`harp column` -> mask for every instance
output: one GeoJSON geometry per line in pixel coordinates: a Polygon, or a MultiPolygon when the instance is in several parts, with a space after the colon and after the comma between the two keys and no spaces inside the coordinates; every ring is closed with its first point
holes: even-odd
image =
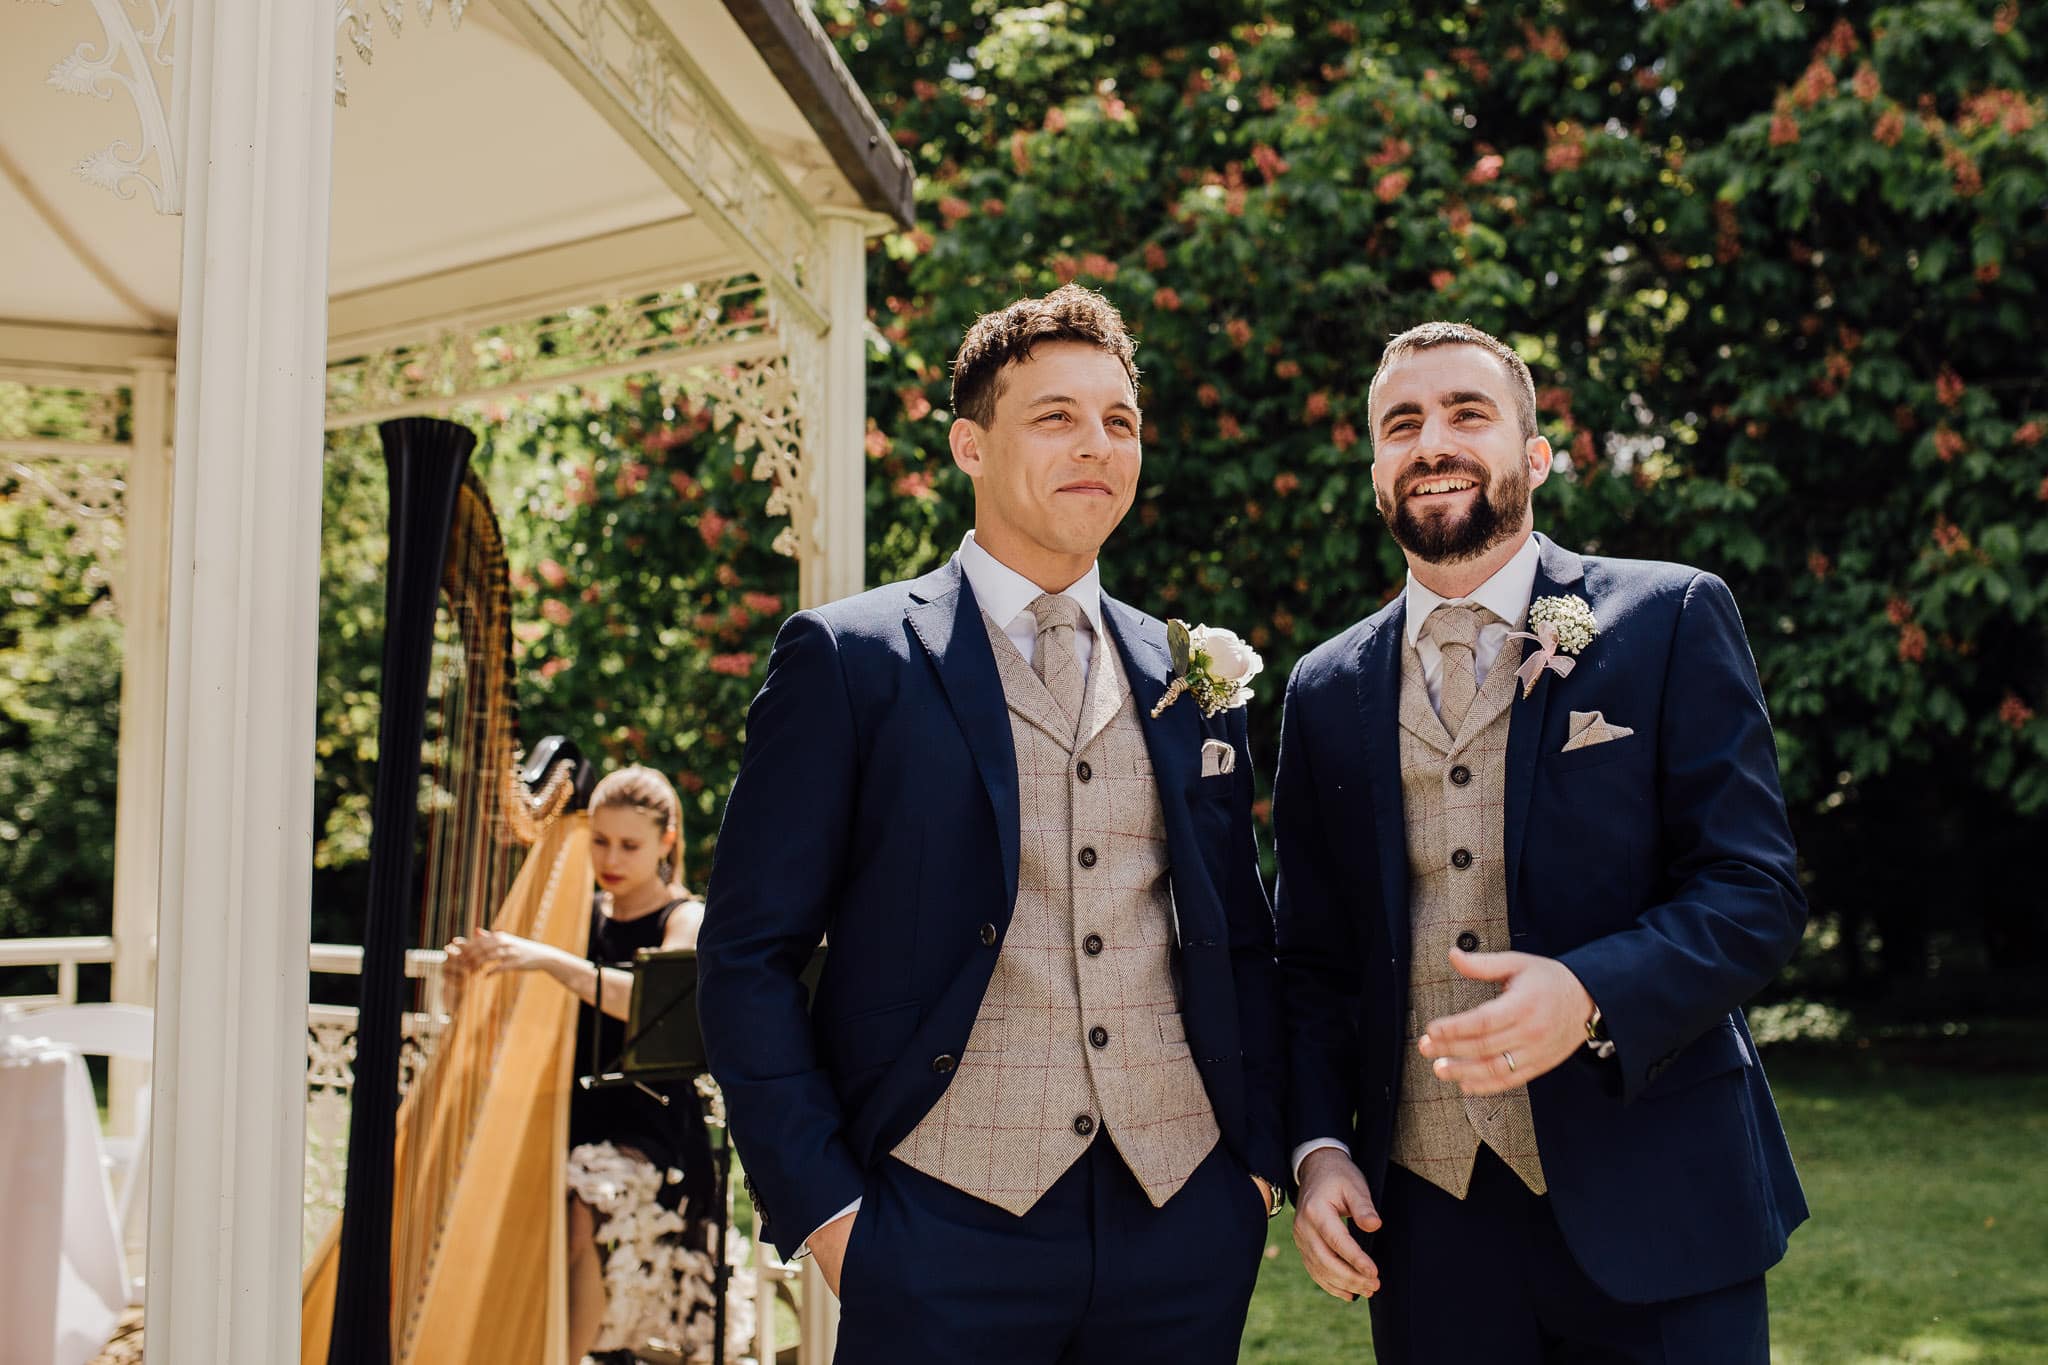
{"type": "Polygon", "coordinates": [[[274,1365],[298,1360],[306,1017],[324,367],[335,49],[334,6],[249,0],[182,0],[173,134],[185,169],[173,498],[146,1348],[149,1364],[274,1365]]]}

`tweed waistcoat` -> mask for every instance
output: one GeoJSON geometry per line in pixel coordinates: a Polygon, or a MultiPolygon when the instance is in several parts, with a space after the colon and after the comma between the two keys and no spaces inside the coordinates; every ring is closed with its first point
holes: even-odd
{"type": "Polygon", "coordinates": [[[1184,1032],[1173,968],[1174,939],[1167,839],[1144,732],[1113,640],[1096,640],[1078,736],[1072,733],[1051,693],[999,628],[984,615],[1009,710],[1018,772],[1020,855],[1016,904],[973,1027],[947,1091],[892,1154],[923,1173],[1016,1214],[1026,1213],[1104,1129],[1155,1207],[1177,1191],[1219,1139],[1218,1127],[1184,1032]]]}
{"type": "Polygon", "coordinates": [[[1479,1145],[1484,1141],[1536,1194],[1546,1192],[1526,1087],[1493,1096],[1463,1097],[1455,1084],[1438,1080],[1415,1046],[1429,1021],[1478,1007],[1499,993],[1498,984],[1464,979],[1448,963],[1450,947],[1489,952],[1510,949],[1504,846],[1506,752],[1522,642],[1510,640],[1495,660],[1454,738],[1431,706],[1420,660],[1412,645],[1405,648],[1399,703],[1399,747],[1410,878],[1410,994],[1392,1160],[1456,1197],[1465,1197],[1479,1145]]]}

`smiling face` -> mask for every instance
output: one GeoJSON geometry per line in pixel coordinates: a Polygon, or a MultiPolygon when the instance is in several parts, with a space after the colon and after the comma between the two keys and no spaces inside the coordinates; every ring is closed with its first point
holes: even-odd
{"type": "Polygon", "coordinates": [[[1374,490],[1378,508],[1412,564],[1455,565],[1508,557],[1532,529],[1531,490],[1548,477],[1551,449],[1542,436],[1524,434],[1509,376],[1499,358],[1477,345],[1454,343],[1427,347],[1402,355],[1380,373],[1373,387],[1374,490]]]}
{"type": "Polygon", "coordinates": [[[589,816],[591,865],[599,885],[617,900],[630,902],[651,883],[660,882],[660,864],[675,841],[674,831],[665,830],[661,820],[645,810],[622,803],[594,807],[589,816]]]}
{"type": "Polygon", "coordinates": [[[975,484],[977,542],[1000,561],[1049,591],[1060,591],[1084,575],[1134,500],[1141,463],[1140,416],[1126,363],[1100,347],[1085,342],[1060,340],[1043,343],[999,371],[991,420],[986,427],[964,416],[955,420],[950,436],[954,459],[975,484]]]}

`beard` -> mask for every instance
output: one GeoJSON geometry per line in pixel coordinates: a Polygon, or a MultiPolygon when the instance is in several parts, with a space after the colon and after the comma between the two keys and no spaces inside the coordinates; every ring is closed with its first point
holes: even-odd
{"type": "Polygon", "coordinates": [[[1479,558],[1519,532],[1531,496],[1527,468],[1519,462],[1510,466],[1496,486],[1488,471],[1475,461],[1453,459],[1435,467],[1417,467],[1399,480],[1391,497],[1376,489],[1376,505],[1398,545],[1425,562],[1435,564],[1459,563],[1479,558]],[[1477,495],[1465,514],[1418,513],[1407,491],[1421,482],[1448,475],[1473,479],[1477,495]]]}

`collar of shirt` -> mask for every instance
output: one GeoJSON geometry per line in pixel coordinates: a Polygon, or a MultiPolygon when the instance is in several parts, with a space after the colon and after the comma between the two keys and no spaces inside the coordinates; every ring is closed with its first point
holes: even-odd
{"type": "MultiPolygon", "coordinates": [[[[979,546],[971,529],[964,536],[957,555],[980,608],[1015,642],[1021,636],[1035,643],[1036,625],[1027,608],[1044,590],[979,546]]],[[[1082,609],[1086,633],[1099,639],[1103,634],[1099,562],[1061,594],[1075,600],[1082,609]]],[[[1033,658],[1033,648],[1020,648],[1028,662],[1033,658]]],[[[1076,647],[1085,649],[1090,641],[1079,641],[1076,647]]]]}
{"type": "Polygon", "coordinates": [[[1522,629],[1533,593],[1534,583],[1540,564],[1540,545],[1532,533],[1512,558],[1471,594],[1457,599],[1444,598],[1422,583],[1411,573],[1405,586],[1406,616],[1404,631],[1409,646],[1417,645],[1423,622],[1439,605],[1472,603],[1485,607],[1504,622],[1508,631],[1522,629]]]}

